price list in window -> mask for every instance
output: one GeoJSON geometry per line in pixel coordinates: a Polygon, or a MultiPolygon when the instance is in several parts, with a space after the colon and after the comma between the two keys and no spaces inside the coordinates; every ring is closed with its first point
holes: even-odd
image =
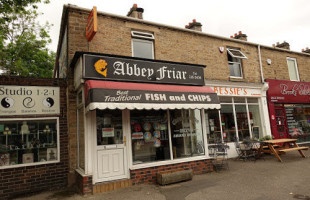
{"type": "Polygon", "coordinates": [[[294,136],[298,135],[297,128],[298,124],[295,119],[294,116],[294,108],[292,107],[287,107],[285,108],[287,123],[289,135],[294,136]]]}

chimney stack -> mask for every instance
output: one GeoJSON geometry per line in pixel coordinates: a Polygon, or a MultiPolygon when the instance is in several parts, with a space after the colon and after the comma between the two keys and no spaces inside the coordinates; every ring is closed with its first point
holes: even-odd
{"type": "Polygon", "coordinates": [[[307,46],[306,49],[302,49],[303,54],[304,53],[306,53],[310,54],[310,50],[307,46]]]}
{"type": "Polygon", "coordinates": [[[140,8],[136,5],[138,4],[133,4],[132,8],[130,10],[127,15],[129,17],[131,17],[139,19],[143,19],[143,15],[144,9],[142,8],[140,8]]]}
{"type": "Polygon", "coordinates": [[[289,43],[288,43],[284,41],[283,43],[279,43],[278,41],[275,47],[285,49],[290,50],[290,46],[289,43]]]}
{"type": "Polygon", "coordinates": [[[196,22],[196,21],[194,18],[191,24],[190,22],[189,25],[186,25],[185,28],[198,31],[202,31],[202,24],[200,22],[196,22]]]}
{"type": "Polygon", "coordinates": [[[242,31],[239,31],[238,35],[237,33],[235,33],[233,38],[235,39],[244,40],[242,41],[247,41],[247,35],[242,33],[242,31]]]}

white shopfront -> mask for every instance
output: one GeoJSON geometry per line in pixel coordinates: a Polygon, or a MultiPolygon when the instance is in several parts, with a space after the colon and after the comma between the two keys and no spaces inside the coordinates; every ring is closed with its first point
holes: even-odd
{"type": "Polygon", "coordinates": [[[81,175],[87,176],[91,175],[93,184],[101,182],[130,178],[130,171],[144,168],[175,164],[209,159],[207,147],[207,138],[205,112],[210,110],[217,111],[220,107],[217,95],[210,87],[204,87],[203,66],[140,59],[99,54],[83,53],[75,55],[77,59],[73,62],[75,67],[74,78],[77,95],[77,111],[78,125],[77,129],[78,161],[78,170],[81,175]],[[139,82],[152,82],[152,80],[160,80],[155,84],[139,82]],[[127,76],[133,76],[130,80],[127,76]],[[179,81],[173,85],[173,81],[179,81]],[[195,85],[190,85],[192,81],[195,85]],[[124,78],[120,81],[119,77],[124,78]],[[147,80],[138,80],[143,78],[147,80]]]}
{"type": "Polygon", "coordinates": [[[262,84],[226,82],[207,82],[206,85],[212,88],[217,94],[220,100],[221,108],[219,111],[212,110],[205,113],[207,132],[208,144],[211,144],[217,141],[226,141],[230,147],[228,151],[228,156],[233,157],[237,156],[235,149],[235,141],[242,141],[247,138],[254,139],[258,139],[267,135],[271,135],[269,119],[266,95],[266,92],[268,88],[268,84],[262,84]]]}

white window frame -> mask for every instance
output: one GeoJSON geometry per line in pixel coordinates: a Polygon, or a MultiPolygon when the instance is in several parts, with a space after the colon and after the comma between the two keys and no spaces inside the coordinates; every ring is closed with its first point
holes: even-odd
{"type": "Polygon", "coordinates": [[[133,38],[139,38],[144,39],[153,40],[155,39],[153,34],[151,33],[136,31],[131,31],[131,34],[133,38]]]}
{"type": "Polygon", "coordinates": [[[132,41],[132,45],[131,43],[132,49],[132,56],[135,57],[134,52],[134,41],[142,42],[151,44],[152,46],[152,53],[151,58],[147,58],[149,59],[153,59],[155,58],[154,53],[154,40],[155,38],[153,34],[151,33],[135,31],[131,31],[132,41]]]}
{"type": "Polygon", "coordinates": [[[59,117],[42,117],[40,118],[15,118],[5,119],[1,119],[1,121],[27,121],[44,120],[55,120],[56,118],[57,136],[57,159],[52,161],[36,162],[24,164],[18,164],[5,166],[1,166],[0,169],[16,168],[23,167],[41,165],[56,163],[59,163],[60,161],[60,142],[59,144],[60,138],[59,121],[59,117]]]}
{"type": "MultiPolygon", "coordinates": [[[[195,161],[209,159],[207,139],[206,138],[206,128],[202,126],[206,125],[205,124],[203,120],[204,120],[204,109],[199,109],[201,116],[201,120],[202,132],[204,143],[203,141],[204,147],[204,154],[196,156],[183,158],[174,158],[173,156],[172,143],[171,132],[171,128],[170,113],[168,108],[167,111],[167,116],[169,117],[168,124],[169,147],[170,153],[170,159],[161,161],[145,163],[137,164],[133,165],[132,148],[133,148],[131,145],[130,149],[129,158],[130,162],[129,167],[130,170],[134,170],[144,168],[151,167],[155,167],[165,165],[181,163],[195,161]]],[[[131,142],[131,137],[130,139],[130,144],[131,142]]],[[[130,128],[127,130],[130,131],[130,128]]]]}
{"type": "Polygon", "coordinates": [[[240,50],[231,48],[227,48],[227,51],[232,57],[242,59],[248,59],[240,50]],[[232,53],[231,50],[234,51],[240,52],[239,53],[243,56],[237,56],[232,53]]]}
{"type": "MultiPolygon", "coordinates": [[[[288,60],[289,61],[294,61],[295,65],[295,71],[297,76],[297,80],[292,80],[290,76],[290,73],[289,75],[290,81],[300,81],[299,72],[298,73],[297,59],[295,58],[287,57],[287,67],[289,67],[288,60]]],[[[289,68],[288,69],[288,74],[289,72],[289,68]]]]}
{"type": "MultiPolygon", "coordinates": [[[[247,59],[247,58],[240,50],[231,48],[227,48],[227,53],[232,57],[238,59],[243,59],[247,59]],[[232,53],[231,50],[234,51],[240,52],[239,53],[243,56],[237,56],[232,53]]],[[[239,61],[241,62],[236,62],[228,61],[229,66],[231,64],[237,64],[239,66],[240,74],[242,76],[234,76],[230,75],[230,77],[235,78],[243,79],[241,78],[243,78],[242,65],[241,60],[239,61]]]]}

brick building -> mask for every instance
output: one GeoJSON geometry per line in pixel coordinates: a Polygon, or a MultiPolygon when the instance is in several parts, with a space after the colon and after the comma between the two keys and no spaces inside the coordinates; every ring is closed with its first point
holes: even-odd
{"type": "Polygon", "coordinates": [[[246,34],[240,32],[230,38],[222,37],[201,32],[201,24],[194,20],[184,28],[175,27],[143,20],[143,9],[134,5],[126,17],[82,8],[71,5],[64,5],[54,77],[67,79],[67,112],[69,144],[69,171],[68,180],[69,184],[77,183],[83,193],[97,193],[133,184],[156,182],[156,173],[167,170],[192,169],[195,174],[205,173],[213,171],[208,151],[208,145],[224,139],[230,147],[228,154],[232,157],[236,156],[234,145],[235,140],[241,141],[246,138],[259,138],[272,134],[269,118],[267,92],[269,86],[265,79],[276,79],[289,80],[288,57],[298,60],[299,81],[309,81],[307,74],[310,54],[281,49],[286,46],[270,47],[248,42],[246,34]],[[88,38],[84,34],[87,26],[90,34],[88,38]],[[96,23],[97,33],[92,36],[94,27],[96,23]],[[88,26],[93,20],[94,26],[88,26]]]}
{"type": "Polygon", "coordinates": [[[0,119],[0,155],[1,159],[0,168],[0,199],[9,199],[23,195],[26,193],[31,193],[63,187],[67,185],[68,177],[68,163],[69,159],[68,154],[67,116],[66,101],[66,82],[61,79],[27,78],[0,76],[0,80],[1,84],[0,89],[1,98],[0,119]]]}

